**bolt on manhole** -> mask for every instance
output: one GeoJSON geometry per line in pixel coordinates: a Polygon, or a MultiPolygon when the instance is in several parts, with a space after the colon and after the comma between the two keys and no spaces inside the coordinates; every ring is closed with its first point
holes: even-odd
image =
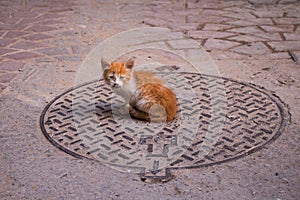
{"type": "MultiPolygon", "coordinates": [[[[265,90],[253,85],[225,78],[202,74],[182,72],[163,74],[164,79],[169,83],[177,82],[173,87],[174,91],[184,89],[184,82],[189,84],[196,95],[193,99],[178,99],[179,104],[176,118],[174,122],[152,127],[148,123],[134,120],[127,117],[113,115],[113,108],[121,102],[105,84],[103,80],[90,82],[71,89],[58,96],[45,107],[40,119],[40,124],[44,134],[50,142],[60,149],[76,157],[97,160],[121,170],[145,173],[151,172],[154,178],[159,177],[170,176],[170,170],[202,167],[222,163],[248,155],[260,149],[265,145],[276,139],[282,132],[285,126],[287,116],[284,106],[278,98],[265,90]],[[180,134],[177,130],[183,131],[179,122],[185,118],[197,122],[196,133],[189,136],[180,134]],[[225,98],[215,100],[215,97],[220,91],[220,84],[225,88],[225,98]],[[143,165],[139,159],[143,153],[150,163],[150,168],[143,165]],[[183,109],[197,114],[197,119],[189,119],[189,115],[184,114],[183,109]],[[213,127],[207,128],[222,116],[226,119],[219,123],[213,127]],[[171,158],[160,167],[159,158],[171,158]],[[221,104],[220,109],[212,110],[212,104],[221,104]],[[168,173],[164,175],[157,175],[164,168],[168,173]],[[216,141],[209,143],[217,137],[216,141]],[[225,105],[224,99],[227,101],[225,105]]],[[[194,130],[186,130],[191,132],[194,130]]]]}

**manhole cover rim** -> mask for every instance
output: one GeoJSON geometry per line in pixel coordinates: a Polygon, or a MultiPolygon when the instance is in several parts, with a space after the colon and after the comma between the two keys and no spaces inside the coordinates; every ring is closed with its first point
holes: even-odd
{"type": "MultiPolygon", "coordinates": [[[[256,152],[275,141],[284,131],[288,121],[289,117],[289,113],[287,105],[273,92],[268,90],[261,86],[250,83],[240,81],[229,78],[210,75],[198,73],[188,72],[177,72],[177,73],[194,75],[198,75],[203,77],[207,77],[219,79],[232,82],[246,86],[251,88],[267,96],[276,106],[278,108],[281,120],[278,128],[271,138],[264,143],[258,146],[255,146],[254,148],[239,155],[228,158],[220,161],[216,161],[211,163],[202,164],[189,166],[183,166],[175,167],[169,166],[165,169],[173,170],[182,169],[191,169],[203,167],[207,167],[221,164],[239,159],[256,152]]],[[[101,80],[95,80],[84,83],[70,88],[65,91],[54,98],[46,105],[41,114],[39,121],[40,127],[43,134],[49,142],[57,148],[74,157],[82,159],[86,159],[96,161],[102,163],[100,160],[94,159],[77,153],[63,146],[53,139],[48,133],[44,125],[45,119],[46,114],[48,110],[58,99],[72,91],[82,87],[94,83],[96,83],[101,80]]],[[[127,167],[130,168],[143,168],[141,167],[127,167]]],[[[109,164],[113,166],[119,166],[114,164],[109,164]]],[[[176,73],[175,71],[170,73],[176,73]]]]}

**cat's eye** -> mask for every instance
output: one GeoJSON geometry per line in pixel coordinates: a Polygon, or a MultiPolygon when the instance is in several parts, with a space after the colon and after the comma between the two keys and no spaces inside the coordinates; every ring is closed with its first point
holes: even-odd
{"type": "Polygon", "coordinates": [[[115,76],[111,75],[110,74],[109,79],[113,80],[115,78],[113,77],[115,76]]]}
{"type": "Polygon", "coordinates": [[[124,76],[120,76],[120,80],[124,80],[126,78],[124,76]]]}

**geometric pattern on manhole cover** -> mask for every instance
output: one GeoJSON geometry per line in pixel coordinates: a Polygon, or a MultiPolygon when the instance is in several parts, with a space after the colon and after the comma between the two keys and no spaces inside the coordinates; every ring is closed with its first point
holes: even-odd
{"type": "MultiPolygon", "coordinates": [[[[190,138],[185,138],[190,142],[177,154],[180,156],[165,165],[167,173],[161,177],[168,178],[170,170],[202,167],[221,163],[246,156],[258,150],[278,137],[284,130],[288,116],[283,103],[275,96],[263,89],[253,85],[225,78],[201,74],[183,72],[174,74],[164,75],[168,82],[174,80],[174,76],[183,78],[193,90],[197,98],[183,101],[179,101],[178,110],[191,109],[197,114],[197,132],[190,138]],[[223,105],[215,109],[211,109],[215,104],[223,105]],[[225,118],[215,125],[214,122],[220,118],[225,118]],[[223,98],[215,100],[218,95],[223,98]]],[[[60,149],[76,157],[103,161],[113,158],[117,160],[124,160],[126,164],[120,166],[116,160],[117,168],[133,166],[136,161],[129,159],[128,155],[144,151],[151,155],[155,152],[155,148],[159,148],[161,152],[157,156],[168,157],[170,153],[169,147],[178,145],[178,135],[176,131],[180,125],[180,118],[185,116],[177,116],[173,123],[168,123],[161,127],[158,134],[153,134],[155,127],[147,127],[147,122],[135,121],[136,127],[125,127],[119,132],[120,126],[124,126],[122,117],[113,114],[113,109],[112,101],[118,101],[109,87],[105,85],[104,80],[89,82],[71,89],[58,96],[45,107],[40,119],[40,125],[44,135],[54,145],[60,149]],[[138,126],[143,126],[142,135],[138,136],[133,134],[138,126]]],[[[153,177],[160,177],[158,167],[159,163],[153,162],[153,177]]],[[[180,88],[177,82],[172,89],[180,88]]],[[[143,172],[143,166],[137,166],[141,172],[143,172]]],[[[109,160],[112,165],[114,160],[109,160]]]]}

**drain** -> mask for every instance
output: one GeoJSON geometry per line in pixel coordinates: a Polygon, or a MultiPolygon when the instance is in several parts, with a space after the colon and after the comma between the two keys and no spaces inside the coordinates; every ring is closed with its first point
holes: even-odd
{"type": "Polygon", "coordinates": [[[163,78],[172,83],[173,90],[184,90],[180,80],[188,84],[195,95],[188,98],[179,97],[179,110],[175,121],[171,123],[155,125],[144,122],[132,120],[130,118],[114,115],[114,106],[118,106],[121,100],[114,96],[110,88],[106,86],[103,80],[90,82],[71,89],[58,96],[45,107],[40,119],[40,126],[47,139],[54,145],[67,153],[79,158],[87,158],[103,162],[118,169],[126,171],[135,171],[141,173],[143,178],[169,179],[171,170],[194,168],[219,164],[246,156],[260,149],[277,138],[283,131],[286,125],[287,115],[285,108],[281,101],[276,97],[263,89],[253,85],[225,78],[193,73],[170,73],[163,78]],[[182,123],[185,119],[189,126],[183,127],[182,123]],[[148,161],[147,167],[142,165],[148,161]],[[161,169],[167,169],[163,173],[161,169]]]}

